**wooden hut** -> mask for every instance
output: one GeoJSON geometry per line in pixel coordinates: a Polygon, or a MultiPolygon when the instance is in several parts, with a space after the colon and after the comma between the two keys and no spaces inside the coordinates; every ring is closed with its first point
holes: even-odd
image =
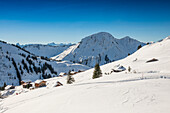
{"type": "Polygon", "coordinates": [[[46,86],[46,81],[42,80],[38,80],[36,81],[35,82],[35,88],[44,87],[46,86]]]}
{"type": "Polygon", "coordinates": [[[32,88],[31,80],[23,80],[22,79],[21,84],[23,87],[24,88],[28,88],[28,90],[31,86],[32,88]]]}
{"type": "Polygon", "coordinates": [[[73,71],[72,71],[71,70],[70,75],[73,75],[77,73],[73,71]]]}
{"type": "Polygon", "coordinates": [[[33,81],[29,80],[22,80],[21,83],[22,86],[24,83],[31,83],[33,81]]]}

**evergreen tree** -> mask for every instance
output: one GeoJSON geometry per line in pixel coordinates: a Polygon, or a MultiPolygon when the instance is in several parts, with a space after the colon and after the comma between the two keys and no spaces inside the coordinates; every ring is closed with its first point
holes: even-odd
{"type": "Polygon", "coordinates": [[[131,67],[129,65],[128,70],[129,73],[131,71],[131,67]]]}
{"type": "Polygon", "coordinates": [[[102,76],[102,73],[99,65],[98,62],[95,66],[95,69],[93,73],[93,78],[92,76],[93,79],[98,78],[102,76]]]}
{"type": "Polygon", "coordinates": [[[3,98],[1,92],[0,93],[0,98],[3,98]]]}
{"type": "Polygon", "coordinates": [[[75,82],[75,80],[70,73],[70,70],[67,76],[67,84],[73,84],[71,83],[75,82]]]}
{"type": "MultiPolygon", "coordinates": [[[[0,87],[0,90],[5,90],[5,88],[7,85],[6,85],[6,82],[5,81],[3,87],[0,87]]],[[[1,95],[0,95],[1,96],[1,95]]],[[[1,97],[0,97],[1,98],[1,97]]]]}
{"type": "Polygon", "coordinates": [[[138,50],[143,46],[139,45],[137,49],[138,50]]]}
{"type": "Polygon", "coordinates": [[[107,64],[108,62],[109,64],[110,60],[107,55],[105,55],[105,60],[107,64]]]}

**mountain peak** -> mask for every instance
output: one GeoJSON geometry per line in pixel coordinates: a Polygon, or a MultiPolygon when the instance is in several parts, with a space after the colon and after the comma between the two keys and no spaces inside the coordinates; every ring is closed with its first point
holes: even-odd
{"type": "Polygon", "coordinates": [[[81,42],[85,42],[94,41],[94,42],[98,41],[98,42],[106,40],[113,40],[114,38],[110,33],[104,32],[99,32],[88,36],[84,38],[83,38],[81,42]]]}
{"type": "MultiPolygon", "coordinates": [[[[58,55],[57,54],[57,59],[64,60],[68,60],[74,62],[81,63],[85,65],[87,65],[91,67],[94,67],[95,64],[98,63],[101,65],[117,60],[121,59],[125,57],[129,54],[131,54],[136,51],[138,46],[141,45],[143,46],[145,44],[129,37],[128,36],[123,38],[125,40],[114,38],[110,33],[104,32],[100,32],[83,38],[79,44],[75,46],[73,46],[69,48],[62,53],[58,55]]],[[[56,58],[55,56],[54,59],[56,58]]]]}
{"type": "Polygon", "coordinates": [[[129,36],[124,36],[126,37],[121,38],[121,40],[136,40],[134,39],[129,36]]]}
{"type": "Polygon", "coordinates": [[[100,32],[96,33],[89,36],[98,36],[96,37],[102,36],[106,37],[110,36],[108,37],[113,37],[110,33],[106,32],[100,32]]]}
{"type": "Polygon", "coordinates": [[[126,36],[122,38],[126,39],[131,39],[131,37],[129,36],[126,36]]]}

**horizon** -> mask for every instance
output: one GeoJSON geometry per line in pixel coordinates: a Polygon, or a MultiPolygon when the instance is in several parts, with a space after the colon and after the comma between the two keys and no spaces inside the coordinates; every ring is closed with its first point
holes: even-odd
{"type": "MultiPolygon", "coordinates": [[[[10,44],[14,44],[17,45],[18,44],[22,46],[26,45],[35,44],[41,44],[39,45],[43,44],[41,45],[47,45],[52,43],[57,44],[66,44],[64,45],[71,44],[75,44],[80,42],[83,38],[81,40],[77,42],[72,42],[74,43],[70,42],[53,42],[55,41],[51,42],[41,43],[35,43],[37,42],[33,43],[35,42],[31,43],[21,43],[19,42],[15,43],[11,43],[7,41],[3,40],[1,41],[4,41],[10,44]]],[[[170,36],[167,36],[167,37],[161,38],[155,41],[146,41],[148,42],[137,40],[144,43],[151,42],[155,42],[153,43],[158,42],[159,42],[159,41],[164,39],[168,37],[170,36]]],[[[129,37],[133,39],[138,40],[134,38],[129,36],[125,36],[120,38],[115,37],[111,34],[114,38],[119,39],[121,39],[125,37],[129,37]]],[[[83,37],[85,38],[89,36],[94,35],[92,34],[90,35],[83,37]]],[[[96,32],[98,33],[93,33],[96,34],[101,32],[96,32]]],[[[107,33],[108,33],[108,32],[107,31],[107,33]]]]}
{"type": "Polygon", "coordinates": [[[169,28],[170,30],[170,6],[169,8],[170,1],[166,0],[137,0],[139,1],[131,0],[109,0],[105,1],[101,0],[41,0],[0,0],[0,40],[15,44],[17,43],[24,44],[45,44],[53,42],[56,43],[76,43],[82,40],[81,39],[98,32],[108,32],[114,37],[119,39],[128,36],[139,41],[144,42],[158,41],[167,37],[170,35],[169,28]]]}

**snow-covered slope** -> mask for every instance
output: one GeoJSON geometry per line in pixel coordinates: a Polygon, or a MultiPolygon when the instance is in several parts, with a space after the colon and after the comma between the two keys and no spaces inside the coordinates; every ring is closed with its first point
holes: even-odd
{"type": "MultiPolygon", "coordinates": [[[[146,72],[152,72],[169,73],[170,71],[170,67],[168,66],[170,63],[170,38],[168,37],[159,42],[147,45],[143,47],[137,51],[133,54],[124,59],[118,61],[113,64],[119,65],[119,64],[122,65],[127,68],[130,66],[132,69],[132,71],[141,72],[145,73],[146,72]],[[150,60],[154,60],[152,59],[156,59],[159,61],[147,62],[150,60]]],[[[107,66],[112,65],[112,63],[111,64],[107,64],[109,65],[107,66]]]]}
{"type": "Polygon", "coordinates": [[[103,73],[103,77],[96,79],[92,79],[94,69],[91,69],[73,76],[76,82],[72,85],[66,85],[66,77],[56,78],[52,78],[48,79],[48,86],[43,88],[37,89],[23,93],[17,96],[13,95],[3,100],[0,100],[2,104],[0,104],[1,111],[7,113],[47,113],[57,113],[55,112],[64,113],[169,113],[170,97],[169,99],[170,89],[170,50],[170,38],[167,38],[162,41],[149,45],[147,45],[138,51],[124,59],[117,61],[101,66],[101,69],[103,73]],[[114,72],[110,72],[114,69],[121,66],[121,65],[126,68],[126,70],[118,73],[114,72]],[[57,87],[51,87],[58,81],[62,82],[65,86],[57,87]],[[147,61],[154,58],[159,61],[147,62],[147,61]],[[129,73],[127,69],[130,65],[131,70],[129,73]]]}
{"type": "Polygon", "coordinates": [[[42,57],[38,57],[23,49],[18,46],[12,45],[2,41],[0,41],[0,87],[4,85],[4,83],[8,84],[19,85],[20,81],[23,80],[28,79],[34,81],[38,79],[54,77],[58,76],[60,72],[66,72],[66,73],[70,70],[78,71],[79,70],[83,70],[90,69],[86,66],[78,64],[74,64],[70,62],[63,61],[61,62],[51,61],[47,58],[42,57]]]}
{"type": "Polygon", "coordinates": [[[57,55],[61,53],[65,50],[71,46],[73,46],[71,44],[67,45],[61,44],[62,45],[58,45],[50,43],[50,44],[45,45],[39,44],[31,44],[23,46],[24,49],[31,52],[32,53],[38,56],[44,56],[49,58],[53,56],[57,55]]]}
{"type": "Polygon", "coordinates": [[[101,65],[117,60],[121,59],[136,51],[139,45],[143,46],[145,44],[129,37],[125,37],[121,39],[117,39],[112,36],[111,34],[104,32],[99,32],[101,33],[94,34],[83,39],[81,41],[79,44],[78,43],[76,49],[74,44],[74,46],[69,48],[62,53],[54,57],[52,57],[52,59],[61,60],[70,60],[68,61],[79,63],[90,66],[90,67],[94,67],[95,64],[98,63],[101,65]],[[71,50],[72,49],[74,50],[71,50]]]}
{"type": "Polygon", "coordinates": [[[51,59],[60,60],[64,59],[67,55],[73,52],[74,52],[74,50],[79,46],[79,42],[78,44],[71,46],[60,54],[56,56],[52,57],[51,58],[51,59]],[[59,55],[60,58],[58,58],[59,55]]]}

